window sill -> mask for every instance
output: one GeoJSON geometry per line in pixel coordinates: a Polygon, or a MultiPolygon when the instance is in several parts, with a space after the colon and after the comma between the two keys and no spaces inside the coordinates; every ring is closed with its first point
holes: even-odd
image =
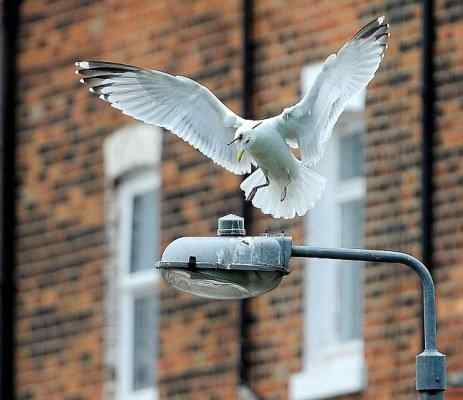
{"type": "Polygon", "coordinates": [[[158,393],[156,389],[150,388],[146,388],[148,389],[142,389],[135,392],[126,392],[125,394],[119,395],[118,399],[123,400],[154,400],[158,399],[158,393]]]}
{"type": "Polygon", "coordinates": [[[366,384],[366,367],[364,359],[362,346],[352,346],[357,348],[353,351],[345,352],[344,349],[330,349],[330,356],[312,362],[299,373],[293,376],[290,381],[290,400],[300,400],[323,399],[341,395],[359,392],[365,388],[366,384]]]}

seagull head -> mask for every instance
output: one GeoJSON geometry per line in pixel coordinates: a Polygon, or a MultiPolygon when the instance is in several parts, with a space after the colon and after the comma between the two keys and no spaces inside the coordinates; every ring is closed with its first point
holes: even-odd
{"type": "Polygon", "coordinates": [[[245,151],[249,149],[255,141],[256,137],[256,133],[253,129],[257,126],[260,125],[260,121],[257,125],[251,127],[247,126],[242,126],[237,129],[235,133],[234,138],[229,144],[230,145],[235,143],[239,146],[239,150],[237,156],[238,161],[241,161],[244,155],[245,151]]]}

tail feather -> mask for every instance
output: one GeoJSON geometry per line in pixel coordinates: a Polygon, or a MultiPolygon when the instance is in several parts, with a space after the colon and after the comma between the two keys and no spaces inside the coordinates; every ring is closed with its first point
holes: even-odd
{"type": "MultiPolygon", "coordinates": [[[[287,187],[287,192],[285,200],[281,201],[281,197],[284,190],[285,183],[279,182],[270,178],[270,185],[258,190],[252,202],[255,207],[261,209],[264,214],[270,214],[277,218],[294,218],[296,215],[301,216],[305,215],[309,209],[313,208],[315,204],[320,198],[325,186],[325,179],[317,173],[300,163],[299,166],[298,176],[287,187]]],[[[252,189],[257,186],[265,183],[265,177],[262,170],[258,169],[245,180],[241,183],[241,188],[247,197],[251,193],[252,189]]]]}

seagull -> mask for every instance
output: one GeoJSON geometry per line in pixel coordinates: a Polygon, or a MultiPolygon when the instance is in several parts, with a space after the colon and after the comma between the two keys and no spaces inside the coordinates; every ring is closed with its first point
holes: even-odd
{"type": "Polygon", "coordinates": [[[382,16],[371,21],[363,27],[335,53],[328,56],[313,86],[296,104],[284,109],[279,115],[260,120],[245,119],[237,115],[219,100],[209,89],[197,82],[184,76],[176,76],[163,72],[129,65],[100,61],[76,61],[76,73],[81,76],[81,82],[88,85],[90,91],[127,115],[148,124],[152,124],[171,131],[218,164],[233,173],[240,175],[251,173],[240,185],[248,201],[263,212],[277,218],[292,218],[305,215],[320,198],[325,186],[325,179],[313,169],[321,159],[336,122],[351,98],[368,85],[377,70],[384,55],[390,33],[386,18],[382,16]],[[300,161],[292,152],[291,148],[300,148],[300,161]]]}

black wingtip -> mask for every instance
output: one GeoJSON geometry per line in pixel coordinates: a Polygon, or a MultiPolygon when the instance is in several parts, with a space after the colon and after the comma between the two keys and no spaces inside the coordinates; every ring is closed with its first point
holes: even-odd
{"type": "Polygon", "coordinates": [[[95,70],[109,70],[113,72],[120,72],[137,71],[141,70],[141,68],[131,65],[126,64],[95,60],[77,60],[75,63],[76,71],[95,70]]]}
{"type": "Polygon", "coordinates": [[[77,60],[75,63],[75,72],[80,78],[81,83],[89,87],[90,92],[101,95],[101,90],[106,87],[113,85],[109,80],[112,78],[120,76],[124,76],[128,73],[141,71],[140,69],[134,66],[103,61],[91,60],[77,60]]]}
{"type": "Polygon", "coordinates": [[[354,36],[352,40],[365,39],[374,35],[376,40],[380,38],[385,36],[389,37],[390,33],[390,25],[386,21],[386,17],[383,15],[372,20],[361,28],[354,36]]]}

